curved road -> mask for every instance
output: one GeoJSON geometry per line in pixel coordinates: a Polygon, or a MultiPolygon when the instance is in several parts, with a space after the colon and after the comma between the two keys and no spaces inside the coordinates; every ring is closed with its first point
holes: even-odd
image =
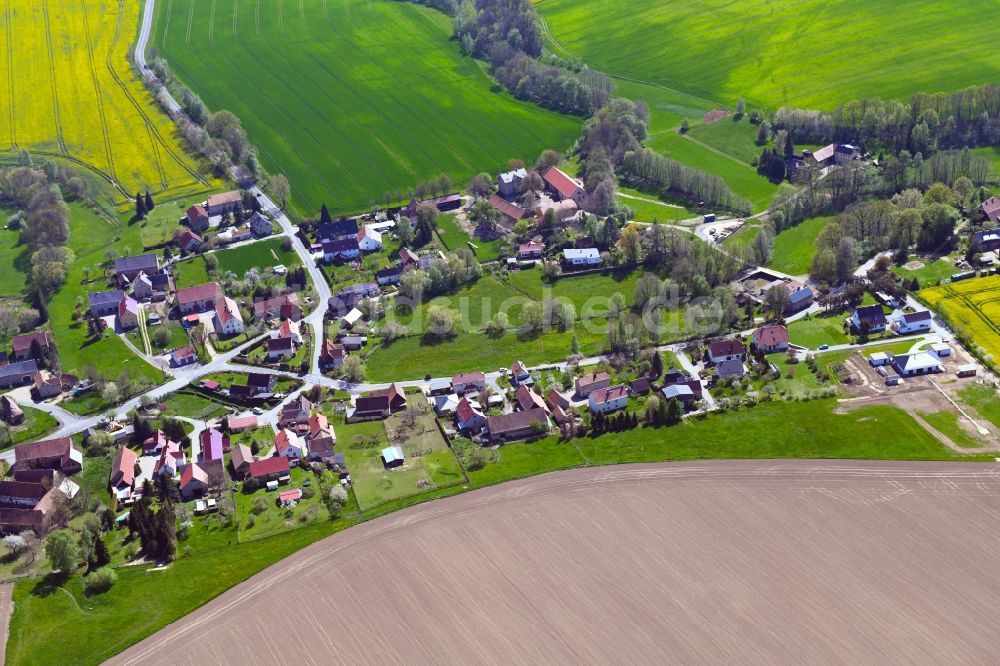
{"type": "Polygon", "coordinates": [[[109,661],[113,664],[411,663],[719,663],[991,663],[1000,651],[1000,570],[996,566],[1000,513],[1000,469],[982,464],[814,461],[707,461],[593,468],[556,473],[501,485],[406,509],[328,537],[272,566],[109,661]]]}

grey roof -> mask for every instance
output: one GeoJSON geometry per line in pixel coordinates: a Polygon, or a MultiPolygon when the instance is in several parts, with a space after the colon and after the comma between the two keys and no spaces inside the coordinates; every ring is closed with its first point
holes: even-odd
{"type": "Polygon", "coordinates": [[[0,377],[5,379],[14,376],[22,376],[31,374],[37,372],[38,368],[37,363],[35,359],[22,360],[0,368],[0,377]]]}
{"type": "Polygon", "coordinates": [[[94,292],[89,294],[89,303],[91,307],[113,304],[117,305],[117,303],[124,297],[124,292],[120,290],[109,290],[111,291],[94,292]]]}
{"type": "Polygon", "coordinates": [[[518,169],[502,173],[498,176],[500,180],[505,183],[511,183],[515,178],[525,179],[527,175],[526,169],[522,167],[518,169]]]}
{"type": "Polygon", "coordinates": [[[855,310],[855,314],[857,315],[859,322],[868,321],[870,325],[880,325],[884,326],[886,322],[884,311],[881,305],[872,305],[870,306],[860,307],[855,310]]]}
{"type": "Polygon", "coordinates": [[[737,359],[731,359],[720,362],[716,367],[716,372],[719,377],[741,376],[746,373],[744,366],[741,360],[737,359]]]}
{"type": "Polygon", "coordinates": [[[692,397],[694,396],[693,392],[690,387],[685,384],[678,385],[673,385],[665,387],[662,391],[664,397],[668,400],[673,398],[692,397]]]}
{"type": "Polygon", "coordinates": [[[152,269],[153,273],[158,269],[157,259],[155,254],[146,254],[144,255],[131,256],[119,258],[115,262],[115,268],[116,272],[152,269]]]}
{"type": "Polygon", "coordinates": [[[907,323],[912,323],[931,319],[931,313],[926,310],[905,314],[900,318],[907,323]]]}
{"type": "Polygon", "coordinates": [[[790,299],[792,304],[796,304],[801,301],[809,298],[813,297],[813,291],[808,287],[803,287],[803,288],[790,293],[790,299]]]}

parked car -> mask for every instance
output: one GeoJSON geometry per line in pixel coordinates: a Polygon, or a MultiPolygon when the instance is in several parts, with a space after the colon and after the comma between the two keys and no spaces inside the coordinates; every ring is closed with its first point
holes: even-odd
{"type": "Polygon", "coordinates": [[[818,348],[818,350],[825,350],[829,349],[829,345],[827,344],[821,344],[818,348]]]}

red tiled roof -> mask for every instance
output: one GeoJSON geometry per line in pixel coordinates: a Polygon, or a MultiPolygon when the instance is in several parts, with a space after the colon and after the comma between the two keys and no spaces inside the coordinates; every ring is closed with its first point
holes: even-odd
{"type": "Polygon", "coordinates": [[[528,211],[496,195],[492,195],[489,201],[492,206],[511,219],[518,220],[523,219],[528,211]]]}
{"type": "Polygon", "coordinates": [[[183,488],[188,486],[192,481],[196,480],[206,484],[208,483],[208,477],[207,472],[196,463],[191,463],[184,471],[181,476],[180,485],[183,488]]]}
{"type": "Polygon", "coordinates": [[[455,384],[476,383],[485,381],[485,374],[482,372],[474,372],[470,373],[466,373],[455,375],[452,379],[452,383],[455,384]]]}
{"type": "Polygon", "coordinates": [[[134,468],[138,458],[136,453],[127,447],[123,447],[116,456],[111,471],[111,480],[116,481],[115,485],[122,483],[130,486],[134,484],[134,468]]]}
{"type": "Polygon", "coordinates": [[[187,209],[186,216],[189,221],[200,220],[207,220],[208,214],[204,207],[200,205],[193,205],[187,209]]]}
{"type": "Polygon", "coordinates": [[[526,253],[541,252],[544,248],[543,244],[539,242],[531,241],[532,242],[524,243],[519,245],[519,253],[526,253]]]}
{"type": "Polygon", "coordinates": [[[570,198],[576,193],[578,189],[582,189],[582,185],[577,181],[555,167],[552,167],[544,173],[543,179],[564,198],[570,198]]]}
{"type": "Polygon", "coordinates": [[[210,195],[207,200],[207,205],[210,207],[234,203],[241,201],[241,195],[239,191],[235,190],[218,194],[210,195]]]}
{"type": "Polygon", "coordinates": [[[254,415],[244,415],[246,416],[230,417],[229,420],[229,426],[231,430],[237,430],[247,428],[256,428],[258,425],[258,418],[254,415]]]}
{"type": "Polygon", "coordinates": [[[591,385],[610,380],[609,374],[605,372],[599,372],[597,373],[593,373],[577,378],[576,383],[577,388],[585,388],[591,385]]]}
{"type": "Polygon", "coordinates": [[[738,340],[734,339],[727,339],[718,341],[712,342],[709,348],[711,356],[715,357],[731,355],[744,354],[745,350],[742,343],[738,340]]]}
{"type": "Polygon", "coordinates": [[[616,400],[623,397],[627,397],[628,393],[626,385],[622,384],[597,390],[590,394],[590,398],[597,404],[602,404],[616,400]]]}
{"type": "Polygon", "coordinates": [[[286,457],[279,456],[251,462],[249,472],[251,477],[259,477],[277,473],[289,471],[289,463],[286,457]]]}
{"type": "Polygon", "coordinates": [[[519,385],[516,392],[516,397],[518,404],[522,410],[528,410],[533,408],[537,408],[549,411],[548,407],[540,396],[528,387],[524,385],[519,385]]]}
{"type": "Polygon", "coordinates": [[[242,316],[237,305],[234,300],[228,297],[224,297],[216,301],[215,306],[215,310],[216,316],[219,320],[220,324],[224,324],[231,320],[243,321],[242,316]]]}
{"type": "Polygon", "coordinates": [[[222,289],[215,281],[177,290],[176,295],[176,299],[179,304],[209,299],[214,299],[222,296],[222,289]]]}
{"type": "Polygon", "coordinates": [[[44,349],[49,345],[50,341],[49,333],[45,331],[19,335],[12,337],[12,348],[16,354],[29,351],[33,341],[37,340],[40,346],[44,349]]]}
{"type": "Polygon", "coordinates": [[[471,419],[477,413],[467,398],[463,397],[459,402],[456,408],[456,414],[461,421],[465,422],[471,419]]]}
{"type": "Polygon", "coordinates": [[[789,336],[786,328],[781,325],[770,325],[761,327],[754,330],[753,335],[753,339],[758,346],[770,347],[779,344],[787,344],[789,341],[789,336]]]}
{"type": "Polygon", "coordinates": [[[278,498],[281,502],[298,500],[302,497],[302,493],[301,489],[292,489],[280,492],[278,498]]]}

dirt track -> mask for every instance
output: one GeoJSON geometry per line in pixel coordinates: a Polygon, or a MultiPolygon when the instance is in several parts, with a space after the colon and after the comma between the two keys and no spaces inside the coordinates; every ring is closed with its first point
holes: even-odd
{"type": "Polygon", "coordinates": [[[584,469],[533,478],[415,507],[365,524],[324,540],[277,564],[119,656],[113,663],[310,663],[532,663],[942,663],[993,663],[1000,650],[1000,548],[1000,465],[953,463],[723,461],[584,469]]]}

